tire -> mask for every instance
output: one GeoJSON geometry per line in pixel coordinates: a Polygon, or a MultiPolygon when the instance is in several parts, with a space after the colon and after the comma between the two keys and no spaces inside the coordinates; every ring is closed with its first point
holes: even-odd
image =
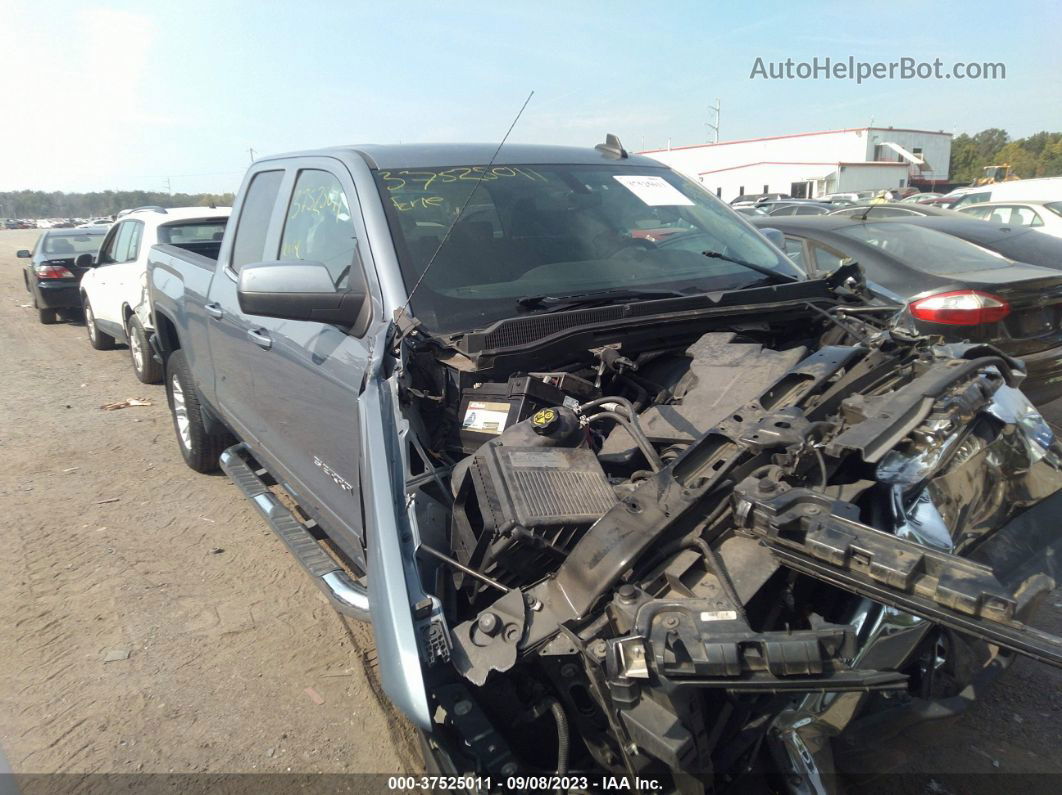
{"type": "Polygon", "coordinates": [[[95,350],[109,350],[114,349],[116,343],[115,338],[99,330],[88,297],[83,296],[84,318],[87,332],[90,343],[95,350]]]}
{"type": "Polygon", "coordinates": [[[49,325],[54,324],[58,321],[58,313],[56,309],[37,308],[38,318],[41,324],[49,325]]]}
{"type": "Polygon", "coordinates": [[[177,350],[169,356],[166,366],[166,391],[179,447],[185,461],[190,468],[201,473],[211,473],[219,470],[219,456],[233,442],[229,434],[209,433],[205,425],[201,406],[188,363],[182,350],[177,350]]]}
{"type": "Polygon", "coordinates": [[[136,315],[132,315],[127,323],[130,355],[135,374],[142,383],[149,384],[159,384],[163,379],[163,367],[156,359],[149,343],[146,331],[136,315]]]}

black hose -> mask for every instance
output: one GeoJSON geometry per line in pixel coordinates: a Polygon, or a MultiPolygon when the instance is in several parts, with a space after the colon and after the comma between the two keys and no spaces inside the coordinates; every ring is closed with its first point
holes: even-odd
{"type": "Polygon", "coordinates": [[[624,427],[633,439],[646,458],[651,468],[656,472],[660,471],[663,465],[655,450],[640,428],[628,418],[617,412],[611,411],[601,411],[586,418],[589,424],[600,419],[611,419],[624,427]]]}
{"type": "Polygon", "coordinates": [[[617,377],[622,379],[636,394],[633,404],[633,408],[637,411],[643,410],[648,404],[651,398],[650,392],[635,380],[625,374],[617,377]]]}
{"type": "Polygon", "coordinates": [[[551,697],[546,701],[555,720],[558,739],[556,776],[561,777],[566,775],[568,771],[570,744],[569,730],[567,718],[563,708],[557,700],[551,697]]]}
{"type": "Polygon", "coordinates": [[[588,401],[578,407],[578,413],[584,414],[590,409],[612,404],[625,410],[626,417],[613,410],[606,410],[587,418],[588,423],[599,418],[609,417],[623,424],[646,457],[654,471],[659,471],[662,467],[662,462],[641,428],[638,414],[631,402],[625,398],[618,396],[609,396],[588,401]]]}
{"type": "Polygon", "coordinates": [[[578,408],[578,413],[584,413],[589,409],[612,403],[623,407],[627,412],[629,416],[633,418],[637,416],[632,403],[626,398],[619,396],[609,396],[605,397],[597,398],[582,404],[578,408]]]}

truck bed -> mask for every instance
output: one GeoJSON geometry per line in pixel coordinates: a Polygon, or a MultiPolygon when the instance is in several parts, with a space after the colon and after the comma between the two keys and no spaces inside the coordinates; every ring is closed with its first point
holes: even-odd
{"type": "Polygon", "coordinates": [[[219,254],[221,245],[221,240],[215,241],[196,241],[181,243],[167,244],[173,247],[180,248],[208,259],[212,262],[215,262],[219,254]]]}

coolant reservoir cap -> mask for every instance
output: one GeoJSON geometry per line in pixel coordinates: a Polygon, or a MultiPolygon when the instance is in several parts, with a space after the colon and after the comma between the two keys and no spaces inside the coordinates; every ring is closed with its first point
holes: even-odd
{"type": "Polygon", "coordinates": [[[532,416],[530,421],[533,429],[538,435],[551,435],[558,427],[560,423],[560,412],[555,408],[545,408],[538,411],[532,416]]]}

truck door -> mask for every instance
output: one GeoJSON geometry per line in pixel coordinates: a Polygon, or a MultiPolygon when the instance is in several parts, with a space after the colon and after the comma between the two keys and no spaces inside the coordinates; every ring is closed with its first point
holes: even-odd
{"type": "MultiPolygon", "coordinates": [[[[255,414],[261,418],[262,445],[271,461],[265,462],[293,493],[303,509],[320,522],[354,562],[364,567],[359,482],[359,447],[358,398],[369,360],[369,344],[353,330],[324,323],[251,317],[256,359],[254,378],[255,414]]],[[[363,223],[353,180],[341,162],[327,158],[300,159],[281,223],[278,259],[323,262],[338,289],[366,289],[365,258],[368,254],[363,223]]]]}
{"type": "Polygon", "coordinates": [[[262,421],[257,415],[253,397],[256,372],[268,358],[268,352],[257,346],[249,335],[257,320],[241,313],[237,296],[237,273],[245,265],[273,257],[265,251],[276,252],[278,224],[272,223],[285,175],[284,168],[265,169],[250,175],[239,206],[233,209],[235,224],[231,244],[223,244],[204,308],[207,318],[209,343],[212,362],[213,384],[201,386],[208,401],[214,400],[230,427],[244,440],[256,446],[260,438],[262,421]]]}

